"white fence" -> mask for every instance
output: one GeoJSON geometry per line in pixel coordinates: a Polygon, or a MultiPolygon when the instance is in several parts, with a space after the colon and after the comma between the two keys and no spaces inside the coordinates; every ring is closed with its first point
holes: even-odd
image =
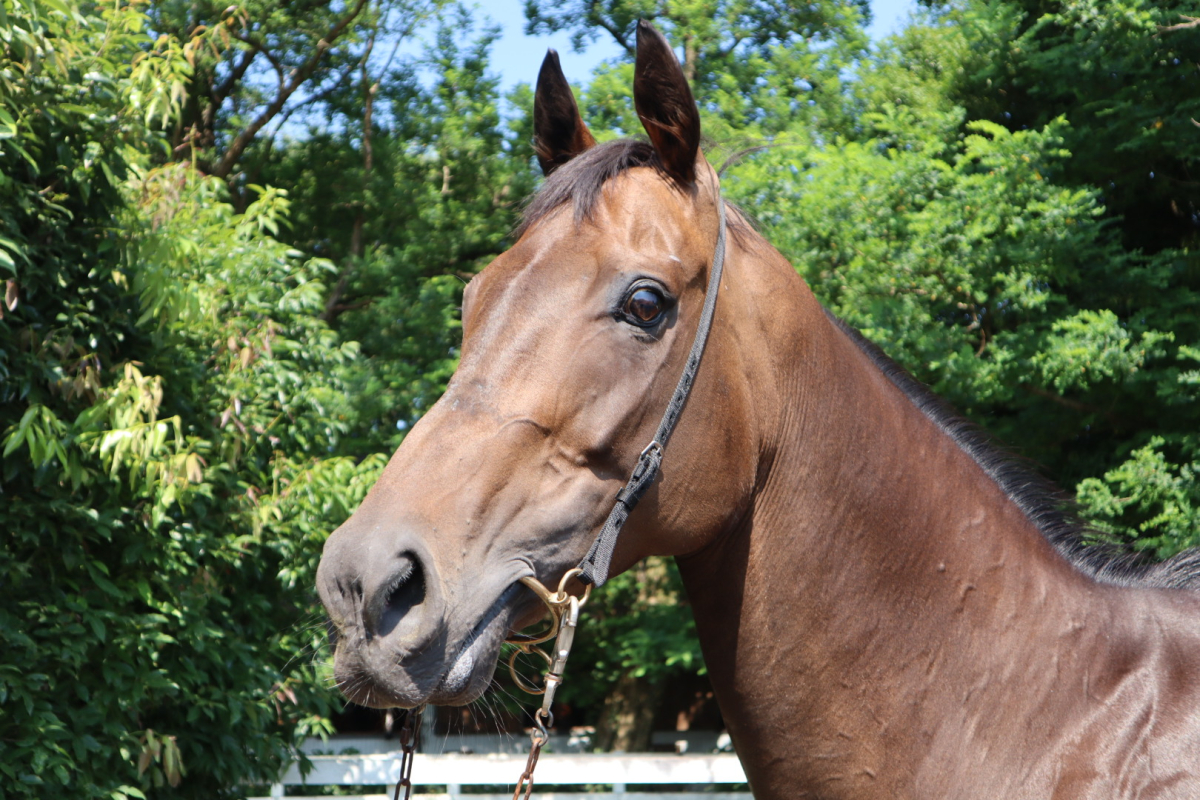
{"type": "MultiPolygon", "coordinates": [[[[735,754],[674,755],[664,754],[567,754],[545,753],[538,760],[533,797],[539,800],[581,800],[598,797],[625,800],[753,800],[747,791],[697,791],[701,786],[740,785],[747,781],[735,754]],[[626,786],[685,787],[681,790],[628,792],[626,786]],[[556,790],[564,786],[579,787],[579,791],[567,793],[556,790]],[[556,791],[539,791],[538,786],[555,786],[556,791]],[[593,789],[597,786],[611,787],[611,791],[593,789]]],[[[459,754],[424,755],[417,753],[412,776],[415,798],[423,787],[445,787],[444,793],[419,793],[421,800],[510,800],[513,787],[526,766],[526,755],[514,754],[463,755],[459,754]],[[463,794],[463,787],[509,787],[504,794],[463,794]]],[[[400,761],[396,753],[364,755],[310,756],[314,768],[304,778],[295,764],[270,791],[270,798],[297,797],[285,792],[285,787],[337,785],[342,787],[387,786],[387,794],[343,796],[338,800],[391,800],[391,792],[399,776],[400,761]]]]}
{"type": "MultiPolygon", "coordinates": [[[[528,732],[516,732],[504,734],[436,734],[428,723],[420,736],[420,754],[453,754],[528,753],[530,738],[528,732]]],[[[366,753],[378,754],[399,753],[400,743],[396,736],[389,737],[377,733],[335,734],[326,738],[310,737],[299,748],[308,756],[366,753]]],[[[655,752],[717,753],[733,751],[727,733],[702,731],[657,731],[652,734],[651,744],[655,752]]],[[[544,753],[579,754],[593,752],[593,730],[579,727],[567,733],[552,732],[544,753]]]]}

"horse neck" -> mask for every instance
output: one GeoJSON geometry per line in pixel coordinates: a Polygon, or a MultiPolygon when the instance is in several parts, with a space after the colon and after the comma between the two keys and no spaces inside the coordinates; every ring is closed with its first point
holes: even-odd
{"type": "MultiPolygon", "coordinates": [[[[792,770],[833,768],[837,760],[804,762],[796,753],[846,752],[849,741],[868,742],[882,725],[921,725],[910,693],[901,685],[920,664],[948,694],[960,701],[965,687],[996,666],[988,659],[1017,657],[1036,636],[1031,628],[1011,624],[1027,608],[1083,609],[1091,583],[1062,558],[980,465],[903,393],[853,340],[829,319],[787,264],[789,310],[761,329],[776,331],[768,380],[780,396],[761,398],[770,421],[759,420],[757,429],[769,431],[759,449],[765,454],[751,508],[738,527],[703,551],[680,560],[709,669],[724,714],[757,791],[764,791],[786,755],[792,770]],[[979,636],[993,649],[982,652],[979,636]]],[[[787,303],[778,287],[770,295],[787,303]]]]}

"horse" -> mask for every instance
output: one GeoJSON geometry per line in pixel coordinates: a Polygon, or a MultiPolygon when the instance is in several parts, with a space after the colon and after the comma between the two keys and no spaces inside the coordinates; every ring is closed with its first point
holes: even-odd
{"type": "Polygon", "coordinates": [[[411,430],[362,504],[327,540],[318,572],[318,591],[331,619],[336,681],[350,699],[376,708],[467,703],[487,689],[504,637],[539,619],[543,609],[522,579],[556,585],[591,547],[620,487],[645,452],[690,351],[706,298],[719,289],[708,342],[660,468],[617,538],[600,581],[650,555],[673,556],[679,565],[718,702],[756,798],[1200,798],[1200,556],[1191,551],[1157,565],[1082,546],[1080,528],[1061,512],[1055,495],[863,338],[824,310],[794,269],[720,193],[718,176],[700,149],[700,118],[689,86],[667,40],[645,21],[638,26],[633,100],[648,139],[595,143],[552,50],[543,65],[535,94],[535,150],[547,180],[525,209],[513,246],[470,281],[464,292],[462,360],[445,393],[411,430]],[[707,288],[718,248],[726,265],[716,287],[707,288]]]}

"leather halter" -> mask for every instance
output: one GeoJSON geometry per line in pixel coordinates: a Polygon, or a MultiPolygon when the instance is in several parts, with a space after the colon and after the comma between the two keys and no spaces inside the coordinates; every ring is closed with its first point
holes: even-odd
{"type": "Polygon", "coordinates": [[[657,429],[653,440],[643,449],[627,483],[617,494],[615,503],[602,529],[578,569],[580,582],[600,587],[607,581],[612,554],[621,530],[630,514],[657,475],[661,465],[666,445],[686,403],[698,371],[713,318],[726,250],[726,230],[725,205],[718,188],[717,200],[719,223],[718,236],[702,312],[686,364],[657,429]]]}

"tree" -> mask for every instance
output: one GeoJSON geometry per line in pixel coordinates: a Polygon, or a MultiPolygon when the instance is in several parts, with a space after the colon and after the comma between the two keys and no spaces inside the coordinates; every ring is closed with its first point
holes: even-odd
{"type": "Polygon", "coordinates": [[[177,121],[171,137],[173,152],[194,160],[209,174],[229,179],[246,152],[271,124],[276,127],[265,136],[272,139],[295,113],[316,114],[353,80],[355,72],[369,73],[377,39],[390,39],[392,54],[440,4],[437,0],[354,0],[348,3],[314,2],[299,4],[268,1],[245,4],[156,2],[153,8],[154,27],[184,42],[204,32],[210,46],[196,50],[183,113],[177,121]]]}
{"type": "MultiPolygon", "coordinates": [[[[488,74],[488,54],[495,30],[476,31],[465,8],[447,8],[433,25],[431,50],[418,62],[400,65],[380,83],[369,137],[363,124],[363,93],[343,97],[347,126],[335,133],[313,128],[306,136],[248,156],[249,169],[269,182],[290,187],[294,210],[290,239],[301,250],[338,262],[339,276],[326,300],[325,317],[344,339],[361,343],[363,357],[356,364],[357,425],[345,453],[395,449],[405,432],[440,395],[457,362],[459,336],[457,314],[465,281],[507,247],[521,204],[535,184],[528,122],[522,117],[504,121],[497,79],[488,74]],[[371,168],[366,163],[365,143],[370,142],[371,168]]],[[[520,89],[517,97],[529,98],[528,89],[520,89]]]]}
{"type": "Polygon", "coordinates": [[[711,2],[670,3],[641,0],[583,0],[567,4],[526,0],[527,33],[570,31],[577,49],[601,36],[610,38],[626,51],[626,59],[600,70],[585,94],[585,118],[598,134],[608,130],[631,134],[642,130],[632,113],[631,92],[634,23],[639,19],[650,20],[681,48],[684,70],[705,112],[705,135],[735,147],[745,140],[757,141],[787,133],[807,136],[843,123],[845,81],[842,76],[865,51],[867,42],[863,26],[870,18],[869,3],[858,1],[848,4],[825,2],[799,4],[766,0],[715,0],[711,2]]]}
{"type": "Polygon", "coordinates": [[[1200,97],[1188,88],[1200,72],[1200,43],[1193,29],[1174,27],[1192,7],[1187,3],[1125,0],[1098,5],[1080,0],[1053,3],[1036,0],[973,1],[951,4],[942,14],[965,32],[974,52],[952,91],[970,117],[990,120],[1014,130],[1042,127],[1062,115],[1072,124],[1064,133],[1064,143],[1074,156],[1063,165],[1062,180],[1069,185],[1089,185],[1101,190],[1108,214],[1119,218],[1126,246],[1149,251],[1194,245],[1197,230],[1194,215],[1200,207],[1200,192],[1193,177],[1200,154],[1200,131],[1191,121],[1200,117],[1200,97]]]}
{"type": "Polygon", "coordinates": [[[157,128],[183,94],[189,49],[203,44],[147,36],[145,16],[135,7],[111,4],[86,11],[49,1],[9,6],[1,27],[5,79],[0,85],[4,202],[0,210],[7,296],[0,325],[0,493],[4,538],[0,540],[0,638],[5,655],[0,668],[0,765],[6,796],[140,797],[161,794],[208,797],[233,795],[247,779],[267,780],[293,755],[300,737],[326,728],[332,696],[317,665],[295,654],[318,646],[320,630],[298,625],[310,610],[308,590],[320,539],[356,503],[383,461],[329,458],[345,425],[346,365],[355,352],[318,319],[330,264],[301,255],[272,239],[287,208],[282,193],[264,189],[241,215],[224,201],[225,185],[184,165],[148,170],[157,128]]]}

